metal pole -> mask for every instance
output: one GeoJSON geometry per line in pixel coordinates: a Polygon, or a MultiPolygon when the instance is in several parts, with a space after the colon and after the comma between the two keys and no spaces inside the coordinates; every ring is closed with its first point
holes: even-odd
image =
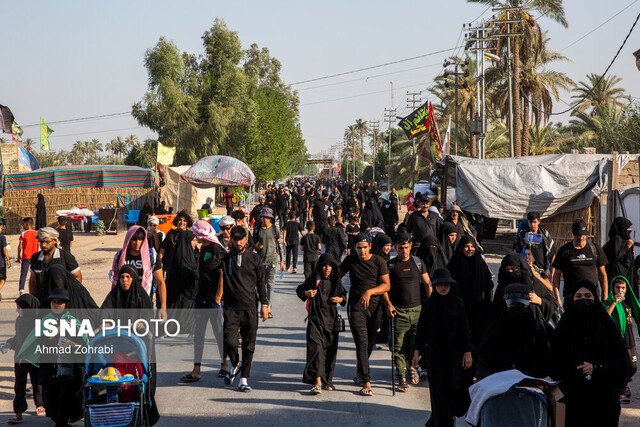
{"type": "Polygon", "coordinates": [[[486,93],[485,70],[484,41],[485,34],[485,30],[482,30],[482,47],[481,56],[482,78],[482,105],[481,112],[482,134],[482,156],[483,160],[486,156],[485,149],[485,142],[487,129],[486,124],[486,93]]]}
{"type": "Polygon", "coordinates": [[[457,61],[455,65],[454,85],[455,99],[454,101],[455,107],[455,154],[458,155],[458,76],[458,65],[457,61]]]}
{"type": "MultiPolygon", "coordinates": [[[[510,157],[514,157],[515,154],[514,149],[513,120],[513,104],[512,81],[511,58],[511,38],[510,35],[507,39],[507,50],[508,48],[506,64],[508,69],[508,92],[509,114],[509,133],[510,153],[510,157]]],[[[507,33],[510,33],[510,24],[507,24],[507,33]]],[[[507,10],[506,15],[507,20],[509,20],[509,13],[507,10]]]]}
{"type": "MultiPolygon", "coordinates": [[[[478,50],[476,50],[476,115],[475,119],[477,120],[481,115],[481,81],[480,60],[481,52],[478,50]]],[[[482,159],[482,131],[476,139],[478,159],[482,159]]],[[[480,39],[479,38],[480,31],[476,28],[476,38],[480,39]]],[[[481,120],[478,123],[478,125],[482,125],[481,120]]]]}

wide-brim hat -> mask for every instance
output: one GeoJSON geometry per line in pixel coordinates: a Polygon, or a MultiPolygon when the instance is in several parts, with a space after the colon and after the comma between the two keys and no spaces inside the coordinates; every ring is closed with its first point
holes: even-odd
{"type": "Polygon", "coordinates": [[[67,302],[70,300],[70,296],[68,290],[63,288],[55,288],[45,299],[45,301],[49,301],[53,299],[59,299],[63,300],[67,302]]]}
{"type": "Polygon", "coordinates": [[[437,268],[433,273],[431,277],[431,281],[432,285],[442,284],[447,283],[457,285],[458,283],[452,278],[451,274],[447,268],[437,268]]]}
{"type": "Polygon", "coordinates": [[[274,219],[273,210],[270,208],[266,207],[260,210],[260,217],[264,217],[274,219]]]}

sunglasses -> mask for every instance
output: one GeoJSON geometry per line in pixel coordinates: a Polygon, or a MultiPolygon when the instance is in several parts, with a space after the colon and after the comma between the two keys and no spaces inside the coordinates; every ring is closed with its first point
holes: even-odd
{"type": "Polygon", "coordinates": [[[221,227],[221,230],[230,230],[234,227],[230,226],[224,226],[226,227],[221,227]]]}

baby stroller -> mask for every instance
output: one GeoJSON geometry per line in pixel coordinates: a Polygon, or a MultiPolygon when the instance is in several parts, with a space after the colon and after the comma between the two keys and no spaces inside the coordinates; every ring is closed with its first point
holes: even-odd
{"type": "Polygon", "coordinates": [[[92,339],[88,349],[111,346],[114,354],[91,354],[90,350],[85,359],[85,366],[87,377],[84,388],[85,427],[110,427],[149,426],[147,408],[152,402],[150,395],[151,370],[147,350],[145,343],[140,337],[123,333],[118,337],[118,330],[107,330],[104,335],[101,334],[92,339]]]}
{"type": "Polygon", "coordinates": [[[506,427],[510,426],[527,427],[546,427],[551,425],[549,418],[547,400],[544,392],[537,388],[531,387],[515,387],[507,392],[494,397],[486,401],[481,410],[479,426],[484,427],[497,426],[506,427]]]}

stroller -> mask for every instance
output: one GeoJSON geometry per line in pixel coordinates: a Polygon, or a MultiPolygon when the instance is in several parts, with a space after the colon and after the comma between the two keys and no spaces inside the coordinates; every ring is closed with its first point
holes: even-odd
{"type": "Polygon", "coordinates": [[[482,407],[479,426],[483,427],[496,426],[506,427],[511,426],[526,427],[524,426],[537,427],[546,427],[551,425],[548,410],[547,399],[543,391],[538,388],[530,387],[515,387],[507,392],[494,397],[488,400],[482,407]]]}
{"type": "Polygon", "coordinates": [[[93,348],[109,346],[113,347],[113,354],[108,355],[88,353],[85,360],[85,366],[87,377],[84,388],[85,427],[108,427],[149,426],[149,417],[147,411],[148,405],[152,404],[150,393],[150,384],[152,375],[146,344],[139,336],[124,334],[118,336],[118,330],[107,330],[104,335],[99,335],[92,339],[89,348],[93,348]]]}

